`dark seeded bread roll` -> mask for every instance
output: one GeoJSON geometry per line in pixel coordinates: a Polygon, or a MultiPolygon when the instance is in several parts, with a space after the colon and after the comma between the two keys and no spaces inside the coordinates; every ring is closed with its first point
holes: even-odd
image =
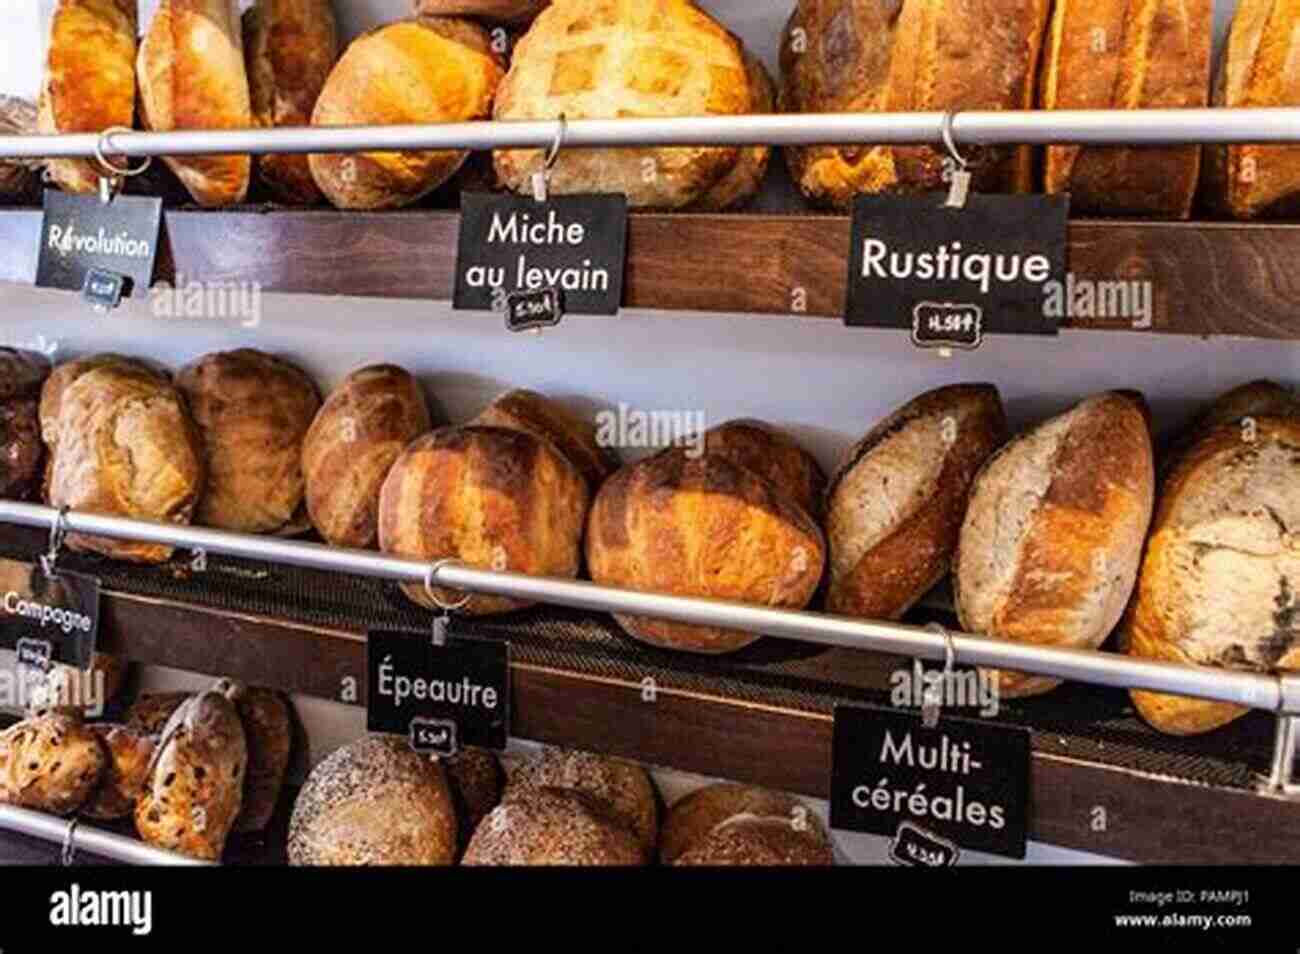
{"type": "Polygon", "coordinates": [[[543,788],[529,790],[520,797],[505,801],[490,813],[479,826],[469,844],[463,863],[468,866],[639,866],[646,864],[646,854],[633,832],[610,814],[604,804],[582,792],[566,789],[543,788]]]}
{"type": "Polygon", "coordinates": [[[829,845],[819,844],[793,829],[786,820],[743,815],[734,817],[721,824],[677,858],[673,863],[682,866],[831,866],[835,862],[829,845]]]}
{"type": "Polygon", "coordinates": [[[782,824],[808,840],[815,849],[830,851],[830,843],[826,831],[819,818],[797,799],[785,794],[734,783],[718,783],[698,790],[677,801],[672,807],[664,824],[660,841],[659,857],[663,864],[672,864],[681,856],[703,842],[718,828],[731,819],[760,820],[782,824]]]}

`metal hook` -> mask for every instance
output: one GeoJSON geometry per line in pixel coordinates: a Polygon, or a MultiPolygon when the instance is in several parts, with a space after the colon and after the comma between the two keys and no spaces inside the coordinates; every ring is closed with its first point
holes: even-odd
{"type": "Polygon", "coordinates": [[[567,122],[565,117],[562,113],[558,119],[558,125],[556,137],[544,158],[543,169],[533,175],[533,190],[536,201],[541,202],[547,201],[549,193],[549,184],[552,172],[564,145],[567,131],[567,122]]]}
{"type": "Polygon", "coordinates": [[[105,129],[97,139],[94,152],[96,161],[105,174],[100,177],[100,200],[105,204],[110,203],[122,179],[137,176],[145,172],[152,164],[152,157],[145,157],[142,163],[136,168],[116,166],[105,156],[111,146],[110,137],[117,132],[132,132],[131,128],[118,126],[105,129]]]}
{"type": "MultiPolygon", "coordinates": [[[[922,721],[925,728],[932,729],[937,726],[942,702],[942,690],[937,686],[927,687],[922,703],[922,721]]],[[[945,660],[942,681],[943,686],[949,684],[957,661],[953,636],[941,624],[931,623],[926,628],[945,637],[945,660]]]]}
{"type": "Polygon", "coordinates": [[[424,582],[424,590],[430,601],[439,609],[448,614],[455,612],[467,606],[473,597],[468,594],[459,602],[453,605],[444,603],[434,588],[433,578],[442,567],[455,564],[463,565],[463,561],[453,558],[446,558],[438,561],[430,566],[425,575],[424,582]]]}
{"type": "Polygon", "coordinates": [[[941,137],[951,159],[957,167],[952,171],[949,193],[944,206],[951,208],[964,208],[969,195],[972,177],[969,171],[969,163],[957,148],[954,132],[954,124],[957,113],[956,109],[944,113],[941,129],[941,137]]]}
{"type": "Polygon", "coordinates": [[[62,846],[61,857],[62,865],[66,867],[72,866],[75,860],[75,837],[79,820],[75,818],[69,822],[62,846]]]}
{"type": "Polygon", "coordinates": [[[39,559],[43,571],[47,577],[53,577],[55,572],[55,565],[67,534],[67,515],[70,509],[66,505],[61,507],[55,516],[50,531],[48,551],[39,559]]]}

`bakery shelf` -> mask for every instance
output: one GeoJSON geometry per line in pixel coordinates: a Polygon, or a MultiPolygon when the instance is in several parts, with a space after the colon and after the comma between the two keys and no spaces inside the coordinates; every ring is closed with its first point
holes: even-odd
{"type": "MultiPolygon", "coordinates": [[[[833,710],[837,704],[888,704],[888,676],[904,662],[880,654],[767,639],[734,656],[714,659],[653,650],[625,637],[607,616],[566,610],[540,609],[478,624],[480,631],[512,642],[513,735],[628,757],[655,764],[823,797],[828,794],[833,710]]],[[[1136,719],[1123,692],[1074,685],[1037,700],[1009,703],[996,719],[1032,730],[1031,839],[1134,861],[1174,863],[1281,863],[1300,857],[1300,804],[1260,793],[1257,782],[1269,771],[1275,722],[1265,714],[1252,715],[1217,733],[1189,740],[1159,736],[1136,719]],[[1105,810],[1105,830],[1095,830],[1098,808],[1105,810]]],[[[365,704],[365,628],[380,625],[426,630],[430,616],[409,604],[391,583],[211,556],[205,574],[195,574],[183,563],[145,569],[69,554],[66,566],[98,574],[104,581],[101,647],[136,661],[234,678],[337,701],[350,678],[365,704]]],[[[43,549],[43,534],[6,526],[0,530],[0,553],[28,558],[43,549]]]]}
{"type": "MultiPolygon", "coordinates": [[[[264,291],[321,295],[445,300],[451,297],[459,222],[456,212],[428,210],[369,213],[248,209],[241,211],[168,211],[158,280],[259,282],[264,291]]],[[[1202,336],[1223,335],[1300,340],[1300,271],[1300,224],[1170,223],[1143,221],[1075,220],[1069,231],[1070,267],[1074,276],[1099,281],[1150,281],[1153,292],[1152,327],[1135,329],[1130,319],[1078,318],[1065,321],[1065,327],[1094,330],[1136,330],[1202,336]]],[[[808,214],[645,214],[631,216],[625,305],[629,308],[669,311],[836,318],[843,314],[849,223],[846,217],[808,214]],[[795,311],[796,290],[803,290],[804,312],[795,311]]],[[[30,283],[34,280],[41,212],[11,208],[0,213],[0,281],[30,283]]]]}

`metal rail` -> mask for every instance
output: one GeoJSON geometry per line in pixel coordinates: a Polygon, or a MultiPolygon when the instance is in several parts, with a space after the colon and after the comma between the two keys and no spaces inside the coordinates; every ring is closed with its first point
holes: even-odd
{"type": "Polygon", "coordinates": [[[210,866],[210,862],[202,861],[151,846],[134,839],[80,824],[79,822],[9,805],[0,805],[0,828],[61,845],[64,864],[70,864],[76,852],[85,852],[128,864],[162,866],[210,866]]]}
{"type": "MultiPolygon", "coordinates": [[[[880,113],[775,114],[644,119],[601,119],[451,123],[447,124],[148,132],[144,131],[0,137],[0,158],[94,158],[99,145],[105,154],[131,157],[258,153],[262,154],[454,149],[545,148],[559,143],[572,148],[647,146],[872,144],[943,144],[944,112],[880,113]]],[[[1300,143],[1300,108],[1014,111],[972,111],[953,114],[951,130],[956,143],[975,145],[1008,144],[1056,144],[1165,145],[1225,143],[1300,143]]]]}
{"type": "MultiPolygon", "coordinates": [[[[1138,659],[1116,654],[1018,644],[957,632],[939,633],[929,628],[863,620],[804,611],[785,611],[743,603],[645,593],[574,581],[483,570],[448,561],[433,563],[377,553],[201,528],[71,512],[62,519],[67,531],[166,545],[300,567],[412,583],[430,582],[451,589],[542,602],[595,611],[655,617],[684,623],[720,627],[836,647],[869,650],[933,660],[945,660],[950,650],[961,664],[1014,670],[1117,688],[1138,688],[1224,702],[1279,713],[1300,714],[1300,676],[1240,672],[1138,659]]],[[[39,505],[0,500],[0,522],[52,529],[61,517],[59,510],[39,505]]]]}

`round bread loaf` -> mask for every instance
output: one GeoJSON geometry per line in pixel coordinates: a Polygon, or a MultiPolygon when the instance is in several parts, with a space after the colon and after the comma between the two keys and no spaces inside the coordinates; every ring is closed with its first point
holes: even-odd
{"type": "Polygon", "coordinates": [[[96,723],[89,727],[101,742],[108,759],[101,783],[87,803],[81,807],[80,813],[86,817],[104,820],[116,820],[130,816],[149,779],[149,770],[158,741],[156,737],[139,734],[124,726],[107,723],[96,723]]]}
{"type": "MultiPolygon", "coordinates": [[[[528,433],[498,428],[470,426],[441,429],[416,440],[399,456],[383,486],[380,501],[380,546],[384,552],[425,560],[456,559],[474,567],[534,575],[575,578],[578,571],[582,530],[588,504],[588,491],[579,471],[551,444],[528,433]]],[[[507,612],[530,604],[501,597],[475,596],[459,611],[473,616],[507,612]]],[[[402,588],[411,601],[430,608],[437,608],[422,585],[407,585],[402,588]]],[[[443,605],[457,605],[465,595],[434,587],[443,605]]]]}
{"type": "MultiPolygon", "coordinates": [[[[188,525],[204,486],[205,470],[201,439],[180,392],[154,374],[126,365],[110,364],[78,376],[62,394],[49,492],[50,506],[94,513],[188,525]]],[[[170,558],[173,547],[71,534],[66,539],[69,548],[141,563],[160,563],[170,558]]]]}
{"type": "MultiPolygon", "coordinates": [[[[596,583],[648,592],[723,599],[791,609],[805,608],[816,591],[826,559],[822,533],[803,508],[767,480],[715,453],[694,457],[691,448],[671,448],[641,462],[625,467],[604,484],[594,503],[588,525],[586,553],[592,578],[596,583]]],[[[621,615],[615,618],[630,635],[652,645],[707,654],[725,653],[743,648],[759,638],[756,634],[621,615]]]]}
{"type": "Polygon", "coordinates": [[[594,495],[604,481],[619,468],[618,459],[603,447],[595,425],[579,419],[558,403],[534,391],[518,389],[503,394],[490,404],[472,423],[476,425],[520,430],[549,441],[578,468],[587,482],[590,492],[594,495]]]}
{"type": "MultiPolygon", "coordinates": [[[[713,186],[690,206],[693,211],[706,212],[724,211],[743,205],[760,191],[770,163],[772,148],[765,145],[744,147],[734,166],[713,186]]],[[[777,94],[774,80],[763,62],[746,49],[743,53],[753,100],[752,112],[756,114],[769,114],[777,112],[777,94]]]]}
{"type": "Polygon", "coordinates": [[[757,820],[784,825],[811,842],[815,848],[830,851],[829,838],[819,818],[798,800],[785,794],[734,783],[718,783],[700,789],[678,800],[669,812],[661,833],[659,856],[663,864],[674,864],[679,857],[703,842],[720,826],[732,819],[757,820]]]}
{"type": "Polygon", "coordinates": [[[418,15],[435,16],[461,16],[478,18],[500,23],[513,24],[525,23],[532,20],[540,11],[550,4],[551,0],[414,0],[415,11],[418,15]]]}
{"type": "Polygon", "coordinates": [[[633,832],[610,814],[606,805],[580,791],[556,788],[528,789],[498,806],[481,823],[472,837],[462,863],[468,866],[640,866],[646,864],[647,856],[633,832]]]}
{"type": "Polygon", "coordinates": [[[496,755],[488,750],[476,748],[463,748],[453,757],[439,760],[444,769],[458,824],[458,844],[462,851],[481,822],[502,800],[502,769],[496,755]]]}
{"type": "Polygon", "coordinates": [[[826,477],[816,460],[790,437],[772,426],[757,420],[744,419],[727,422],[707,431],[704,438],[706,452],[721,456],[766,478],[800,505],[815,520],[819,521],[822,514],[826,477]]]}
{"type": "Polygon", "coordinates": [[[288,834],[288,863],[298,866],[437,866],[453,864],[456,853],[456,817],[442,767],[412,751],[402,739],[373,736],[360,739],[335,751],[312,770],[295,803],[288,834]]]}
{"type": "Polygon", "coordinates": [[[0,803],[65,815],[77,810],[90,798],[102,779],[108,763],[108,757],[98,736],[83,724],[79,715],[65,712],[50,712],[17,723],[0,734],[0,803]]]}
{"type": "Polygon", "coordinates": [[[50,373],[49,361],[37,353],[0,347],[0,499],[29,500],[40,488],[46,460],[46,449],[42,440],[38,409],[38,405],[42,384],[50,373]]]}
{"type": "Polygon", "coordinates": [[[1267,380],[1257,380],[1237,387],[1221,395],[1202,409],[1177,437],[1162,460],[1164,477],[1189,448],[1218,428],[1238,424],[1247,418],[1272,417],[1300,417],[1300,396],[1282,384],[1267,380]]]}
{"type": "Polygon", "coordinates": [[[679,866],[754,866],[775,867],[798,866],[832,866],[835,860],[829,844],[820,843],[795,830],[787,820],[740,815],[723,822],[676,858],[673,864],[679,866]]]}
{"type": "MultiPolygon", "coordinates": [[[[316,103],[338,56],[339,41],[337,23],[330,0],[257,0],[243,17],[243,39],[253,121],[264,128],[309,126],[316,103]]],[[[319,203],[323,197],[312,176],[307,156],[286,154],[256,156],[257,175],[278,201],[291,204],[310,205],[319,203]]]]}
{"type": "MultiPolygon", "coordinates": [[[[1019,436],[994,455],[976,477],[962,530],[953,577],[957,612],[965,630],[1009,641],[1078,649],[1099,649],[1119,621],[1134,587],[1143,544],[1151,521],[1154,493],[1154,463],[1149,431],[1141,407],[1129,396],[1113,392],[1095,397],[1019,436]]],[[[1040,694],[1061,684],[1056,678],[995,671],[1003,699],[1040,694]]]]}
{"type": "MultiPolygon", "coordinates": [[[[655,3],[610,3],[605,0],[558,0],[542,12],[515,48],[511,66],[496,99],[494,115],[499,122],[520,120],[642,118],[745,114],[753,111],[754,99],[740,42],[690,0],[661,0],[655,3]]],[[[563,149],[553,168],[549,187],[553,194],[608,192],[625,194],[633,207],[679,208],[704,196],[735,168],[744,151],[736,148],[687,147],[675,148],[563,149]]],[[[545,150],[497,150],[496,171],[507,188],[531,194],[532,175],[542,169],[545,150]]]]}
{"type": "Polygon", "coordinates": [[[127,727],[143,735],[160,735],[173,713],[194,694],[189,692],[175,691],[159,693],[144,693],[128,708],[123,720],[127,727]]]}
{"type": "Polygon", "coordinates": [[[250,348],[206,355],[179,371],[176,384],[186,396],[202,436],[208,473],[207,486],[196,511],[195,521],[204,526],[246,533],[279,533],[300,520],[305,488],[302,466],[303,441],[321,405],[316,387],[303,371],[286,361],[250,348]]]}
{"type": "Polygon", "coordinates": [[[956,545],[970,485],[981,465],[1005,438],[1006,421],[998,392],[991,384],[954,385],[925,393],[888,416],[850,450],[828,486],[826,527],[830,550],[831,582],[826,606],[829,612],[871,619],[897,620],[947,574],[956,545]]]}
{"type": "MultiPolygon", "coordinates": [[[[411,124],[427,124],[487,119],[505,66],[486,31],[468,21],[451,18],[426,17],[392,23],[362,35],[349,46],[329,76],[313,111],[313,126],[411,124]]],[[[400,207],[416,201],[453,176],[469,156],[464,150],[311,154],[309,161],[314,181],[337,208],[376,209],[400,207]]]]}
{"type": "Polygon", "coordinates": [[[39,413],[42,435],[52,454],[56,447],[58,438],[58,422],[64,396],[69,386],[86,373],[100,368],[112,366],[125,366],[129,369],[152,375],[164,382],[170,383],[171,377],[144,361],[114,353],[102,353],[60,364],[51,371],[41,387],[39,413]]]}
{"type": "MultiPolygon", "coordinates": [[[[1165,482],[1134,599],[1124,620],[1123,635],[1127,652],[1136,657],[1265,673],[1300,669],[1300,418],[1258,417],[1251,428],[1229,425],[1210,432],[1185,454],[1165,482]]],[[[1248,711],[1229,704],[1134,690],[1131,695],[1139,712],[1154,728],[1172,735],[1192,735],[1214,730],[1248,711]]]]}
{"type": "Polygon", "coordinates": [[[224,680],[216,685],[235,705],[244,733],[248,758],[241,809],[232,830],[236,832],[256,832],[266,828],[275,812],[288,770],[292,744],[292,722],[288,697],[273,690],[246,686],[224,680]]]}
{"type": "Polygon", "coordinates": [[[430,429],[430,413],[419,384],[407,371],[392,365],[374,365],[352,372],[328,397],[305,436],[302,457],[307,509],[315,528],[328,543],[343,547],[372,548],[377,544],[379,498],[383,483],[397,458],[410,443],[430,429]]]}
{"type": "Polygon", "coordinates": [[[541,788],[560,788],[580,791],[604,804],[613,816],[635,833],[648,857],[653,855],[658,836],[658,796],[651,778],[640,766],[622,760],[574,750],[547,747],[538,754],[519,765],[511,774],[504,798],[527,797],[527,792],[541,788]]]}

